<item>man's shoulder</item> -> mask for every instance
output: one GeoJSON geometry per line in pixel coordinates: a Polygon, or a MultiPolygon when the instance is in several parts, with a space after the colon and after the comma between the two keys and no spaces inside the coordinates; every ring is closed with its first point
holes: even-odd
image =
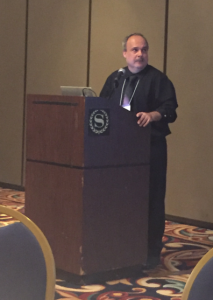
{"type": "Polygon", "coordinates": [[[166,76],[163,72],[151,65],[147,65],[147,73],[153,74],[153,75],[161,77],[165,77],[166,76]]]}
{"type": "Polygon", "coordinates": [[[147,71],[146,73],[148,78],[150,78],[150,80],[158,82],[171,83],[171,81],[166,74],[161,71],[158,69],[150,65],[147,66],[147,71]]]}
{"type": "Polygon", "coordinates": [[[118,71],[118,70],[114,71],[107,77],[110,78],[114,78],[116,75],[118,71]]]}

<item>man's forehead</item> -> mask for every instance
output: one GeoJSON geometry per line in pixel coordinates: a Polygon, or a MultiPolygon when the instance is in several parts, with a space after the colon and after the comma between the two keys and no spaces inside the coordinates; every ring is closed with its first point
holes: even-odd
{"type": "Polygon", "coordinates": [[[142,37],[140,36],[134,35],[136,36],[131,36],[127,41],[127,47],[132,47],[130,48],[137,47],[148,47],[146,40],[142,37]]]}

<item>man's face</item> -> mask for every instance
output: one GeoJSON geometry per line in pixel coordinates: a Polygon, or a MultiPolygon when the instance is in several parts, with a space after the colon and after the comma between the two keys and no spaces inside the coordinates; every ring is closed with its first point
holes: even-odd
{"type": "Polygon", "coordinates": [[[140,36],[131,36],[127,41],[126,47],[126,51],[123,51],[123,56],[125,57],[129,70],[133,73],[137,73],[144,69],[148,63],[148,46],[145,40],[140,36]]]}

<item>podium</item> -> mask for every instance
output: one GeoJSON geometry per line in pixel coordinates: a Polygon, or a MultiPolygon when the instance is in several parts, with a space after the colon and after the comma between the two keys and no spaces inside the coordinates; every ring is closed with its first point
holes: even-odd
{"type": "Polygon", "coordinates": [[[145,263],[147,255],[148,202],[149,176],[150,127],[142,128],[137,125],[135,114],[126,110],[109,100],[95,97],[90,98],[66,96],[48,95],[28,95],[27,104],[26,161],[26,215],[38,225],[49,241],[55,260],[58,269],[77,275],[86,275],[129,267],[145,263]]]}

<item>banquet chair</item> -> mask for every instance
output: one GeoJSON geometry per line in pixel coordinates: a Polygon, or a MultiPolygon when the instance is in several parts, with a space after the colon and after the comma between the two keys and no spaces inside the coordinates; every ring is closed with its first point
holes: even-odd
{"type": "Polygon", "coordinates": [[[53,300],[55,293],[55,264],[51,249],[46,238],[37,225],[24,215],[22,213],[0,205],[0,212],[1,218],[8,216],[13,218],[15,222],[6,222],[11,224],[4,226],[0,222],[0,299],[5,300],[10,300],[14,299],[19,300],[53,300]]]}
{"type": "Polygon", "coordinates": [[[213,279],[212,281],[213,275],[213,249],[212,249],[207,252],[197,264],[190,275],[188,280],[185,286],[182,296],[182,300],[206,300],[213,299],[213,279]]]}

